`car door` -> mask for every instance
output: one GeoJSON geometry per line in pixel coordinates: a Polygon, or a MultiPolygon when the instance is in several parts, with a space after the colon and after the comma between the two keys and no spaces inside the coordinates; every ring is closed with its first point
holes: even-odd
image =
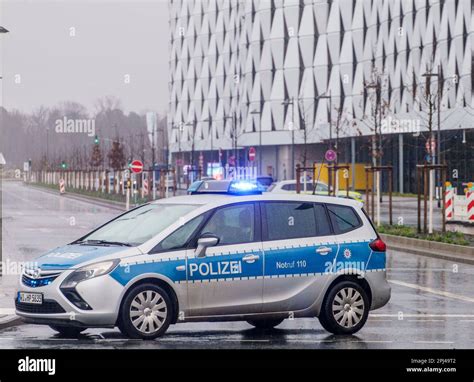
{"type": "Polygon", "coordinates": [[[338,245],[333,237],[327,213],[324,205],[310,202],[290,201],[266,201],[261,203],[262,225],[262,241],[265,260],[264,273],[264,286],[263,311],[268,312],[285,312],[300,310],[308,307],[315,301],[322,290],[328,273],[332,269],[338,250],[338,245]]]}
{"type": "Polygon", "coordinates": [[[195,249],[187,250],[188,292],[188,300],[191,316],[235,315],[261,312],[263,299],[263,259],[260,230],[260,217],[255,203],[251,202],[223,206],[215,210],[198,234],[197,238],[203,235],[213,235],[218,237],[219,241],[216,246],[207,248],[204,257],[196,257],[195,249]]]}

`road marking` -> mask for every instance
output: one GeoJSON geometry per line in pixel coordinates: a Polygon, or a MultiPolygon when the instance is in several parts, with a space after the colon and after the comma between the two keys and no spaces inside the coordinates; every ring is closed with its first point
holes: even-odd
{"type": "MultiPolygon", "coordinates": [[[[408,317],[413,318],[417,317],[422,318],[429,318],[433,317],[434,318],[438,317],[443,318],[474,318],[474,314],[415,314],[403,313],[403,318],[407,318],[408,317]]],[[[397,314],[375,314],[371,313],[369,317],[399,317],[399,315],[397,314]]]]}
{"type": "Polygon", "coordinates": [[[472,298],[444,291],[431,288],[418,285],[395,280],[388,280],[390,283],[414,289],[441,296],[460,300],[474,303],[474,298],[472,298]]]}
{"type": "Polygon", "coordinates": [[[413,341],[414,343],[427,344],[452,344],[455,342],[449,341],[413,341]]]}
{"type": "Polygon", "coordinates": [[[414,319],[412,320],[408,320],[406,321],[413,322],[443,322],[446,320],[438,319],[414,319]]]}

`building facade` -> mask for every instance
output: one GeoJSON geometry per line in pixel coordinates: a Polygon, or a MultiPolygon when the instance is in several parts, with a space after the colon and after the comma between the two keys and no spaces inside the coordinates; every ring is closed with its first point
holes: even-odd
{"type": "MultiPolygon", "coordinates": [[[[438,138],[437,131],[440,124],[440,159],[448,162],[452,153],[448,144],[458,135],[469,147],[474,125],[474,101],[473,94],[474,3],[470,0],[170,0],[170,95],[168,123],[172,160],[180,157],[179,164],[215,161],[245,164],[248,160],[248,147],[255,147],[257,154],[254,161],[260,174],[282,179],[294,178],[294,164],[320,162],[328,146],[336,148],[340,162],[355,163],[390,163],[397,167],[396,188],[403,191],[403,183],[413,184],[411,174],[406,180],[406,167],[437,156],[438,150],[428,151],[428,140],[438,138]]],[[[471,154],[464,161],[474,161],[471,154]]]]}

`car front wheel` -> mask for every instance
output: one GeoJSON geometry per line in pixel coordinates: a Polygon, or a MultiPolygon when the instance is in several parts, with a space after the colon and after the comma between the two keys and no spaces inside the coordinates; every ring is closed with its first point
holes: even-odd
{"type": "Polygon", "coordinates": [[[369,299],[363,288],[358,284],[352,281],[342,281],[333,286],[324,299],[319,318],[321,325],[328,331],[334,334],[354,334],[362,328],[367,320],[370,306],[369,299]]]}
{"type": "Polygon", "coordinates": [[[119,326],[120,330],[130,338],[139,339],[154,339],[164,334],[171,323],[172,315],[173,314],[171,300],[167,292],[159,286],[152,284],[143,284],[135,287],[127,294],[123,302],[122,306],[119,326]]]}

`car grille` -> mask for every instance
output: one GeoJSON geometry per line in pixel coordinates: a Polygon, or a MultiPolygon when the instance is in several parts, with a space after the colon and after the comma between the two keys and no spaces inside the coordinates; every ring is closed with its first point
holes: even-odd
{"type": "Polygon", "coordinates": [[[26,313],[41,314],[65,313],[65,311],[56,301],[52,300],[44,300],[42,304],[27,304],[18,302],[15,298],[15,306],[18,311],[26,313]]]}
{"type": "Polygon", "coordinates": [[[37,279],[29,277],[23,273],[22,278],[22,283],[26,286],[34,288],[39,287],[45,286],[51,284],[57,277],[58,276],[54,276],[42,278],[37,278],[37,279]]]}

